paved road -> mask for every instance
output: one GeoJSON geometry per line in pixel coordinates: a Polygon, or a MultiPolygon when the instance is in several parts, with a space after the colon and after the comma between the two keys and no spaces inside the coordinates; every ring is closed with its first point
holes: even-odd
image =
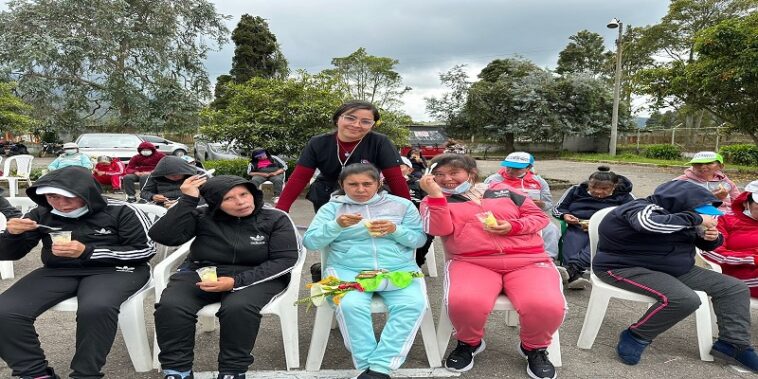
{"type": "MultiPolygon", "coordinates": [[[[721,363],[699,361],[694,318],[690,317],[663,335],[651,345],[640,364],[636,366],[626,366],[616,360],[614,349],[618,333],[644,312],[644,304],[613,300],[592,350],[580,350],[576,346],[590,291],[566,291],[568,313],[560,332],[563,366],[557,370],[559,378],[611,378],[648,379],[652,377],[687,378],[753,378],[751,374],[740,373],[721,363]]],[[[487,349],[477,356],[475,368],[461,376],[469,378],[527,378],[524,361],[516,352],[518,339],[517,329],[506,326],[502,311],[491,316],[487,326],[487,349]]],[[[49,312],[42,315],[37,322],[38,331],[50,364],[60,372],[66,373],[74,348],[74,314],[49,312]]],[[[279,321],[274,317],[263,317],[262,329],[254,351],[256,360],[251,370],[285,370],[279,321]]],[[[619,165],[612,168],[618,172],[629,176],[635,183],[635,194],[642,196],[649,194],[656,185],[674,176],[676,172],[656,168],[619,165]]],[[[114,344],[104,370],[106,378],[162,378],[158,372],[134,373],[122,339],[119,334],[114,344]]],[[[539,172],[547,177],[578,182],[585,179],[595,168],[597,164],[557,161],[541,161],[536,163],[539,172]]],[[[199,371],[215,371],[215,362],[218,351],[218,332],[197,334],[195,369],[199,371]]],[[[331,335],[323,367],[330,369],[352,369],[352,364],[338,331],[334,330],[331,335]]],[[[302,306],[299,313],[301,366],[305,363],[315,311],[307,312],[302,306]]],[[[410,351],[409,359],[403,367],[412,368],[427,367],[422,341],[419,335],[410,351]]],[[[442,277],[427,279],[430,299],[436,322],[442,294],[442,277]]],[[[307,225],[313,214],[310,203],[300,198],[293,207],[292,215],[298,225],[307,225]]],[[[24,275],[40,265],[38,251],[34,251],[15,264],[17,278],[24,275]]],[[[297,372],[290,376],[283,373],[277,374],[269,371],[265,377],[314,378],[302,372],[297,372]]],[[[308,258],[304,275],[300,280],[302,289],[308,281],[307,268],[318,259],[317,254],[311,254],[308,258]]],[[[145,304],[149,333],[152,339],[152,297],[145,304]]],[[[498,162],[481,162],[480,167],[484,173],[496,172],[498,162]]],[[[0,360],[0,378],[10,378],[10,371],[0,360]]],[[[13,280],[2,280],[0,284],[0,292],[12,285],[13,280]]],[[[437,253],[442,253],[441,245],[437,242],[437,253]]],[[[752,318],[758,322],[758,313],[754,312],[752,318]]],[[[375,318],[380,326],[383,316],[375,318]]],[[[754,335],[753,343],[758,345],[758,339],[754,335]]],[[[304,289],[300,295],[306,296],[304,289]]]]}

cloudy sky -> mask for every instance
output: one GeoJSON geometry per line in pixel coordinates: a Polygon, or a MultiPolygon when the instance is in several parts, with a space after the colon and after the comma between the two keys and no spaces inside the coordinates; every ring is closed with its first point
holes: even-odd
{"type": "MultiPolygon", "coordinates": [[[[218,12],[230,16],[228,26],[231,31],[246,12],[267,19],[271,30],[275,34],[292,69],[303,69],[313,73],[329,67],[332,58],[345,56],[364,46],[369,54],[399,59],[397,70],[403,77],[404,84],[414,89],[404,97],[404,110],[417,121],[429,120],[423,98],[438,95],[444,91],[437,76],[457,64],[467,64],[472,78],[489,62],[495,59],[522,56],[543,67],[555,68],[559,52],[568,44],[568,38],[583,28],[605,36],[607,47],[612,50],[617,31],[606,28],[607,21],[616,16],[628,25],[640,26],[658,23],[667,10],[669,1],[659,0],[357,0],[209,0],[215,3],[218,12]]],[[[213,83],[218,75],[229,72],[234,47],[231,43],[209,56],[207,67],[213,83]]],[[[1,1],[0,9],[6,9],[6,1],[1,1]]]]}
{"type": "MultiPolygon", "coordinates": [[[[332,58],[348,55],[360,47],[365,47],[369,54],[399,59],[398,71],[412,91],[404,97],[404,110],[417,121],[429,120],[423,98],[440,94],[444,90],[437,76],[457,64],[467,64],[472,78],[491,60],[521,55],[543,67],[554,68],[560,51],[567,45],[569,36],[585,28],[605,37],[607,47],[612,50],[617,31],[606,28],[607,21],[616,16],[628,25],[640,26],[658,23],[667,12],[668,2],[659,0],[422,0],[212,0],[220,13],[230,15],[229,28],[233,29],[242,14],[247,13],[267,19],[271,30],[277,37],[291,68],[316,72],[329,67],[332,58]]],[[[234,45],[227,45],[224,49],[211,55],[208,61],[208,69],[212,77],[229,71],[234,45]]]]}

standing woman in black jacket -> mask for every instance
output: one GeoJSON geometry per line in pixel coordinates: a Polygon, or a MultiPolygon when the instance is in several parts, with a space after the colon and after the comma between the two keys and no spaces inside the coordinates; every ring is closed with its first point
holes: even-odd
{"type": "Polygon", "coordinates": [[[157,339],[161,351],[159,357],[165,379],[183,379],[192,377],[193,350],[197,312],[207,304],[222,302],[218,315],[220,323],[220,350],[218,360],[219,379],[243,379],[248,368],[253,362],[252,351],[260,325],[261,310],[272,298],[286,289],[290,279],[289,274],[298,258],[299,246],[294,224],[286,213],[275,209],[263,208],[262,193],[251,183],[239,177],[223,175],[208,179],[196,175],[188,178],[181,186],[182,195],[176,205],[152,227],[149,234],[157,242],[168,245],[181,245],[194,237],[187,260],[171,278],[156,307],[155,318],[157,339]],[[214,265],[217,271],[217,281],[202,280],[195,270],[214,265]],[[197,208],[201,195],[208,204],[207,208],[197,208]]]}

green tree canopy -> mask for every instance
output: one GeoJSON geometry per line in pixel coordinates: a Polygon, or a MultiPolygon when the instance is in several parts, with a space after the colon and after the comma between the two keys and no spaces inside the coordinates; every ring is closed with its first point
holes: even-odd
{"type": "Polygon", "coordinates": [[[748,134],[758,146],[758,13],[754,13],[746,17],[726,20],[713,27],[707,29],[698,34],[694,48],[699,59],[684,67],[676,67],[672,74],[673,91],[690,89],[692,103],[709,111],[721,119],[726,121],[735,129],[748,134]]]}
{"type": "Polygon", "coordinates": [[[346,99],[354,99],[368,101],[380,108],[392,110],[402,104],[401,97],[412,88],[402,85],[402,77],[394,68],[400,61],[391,58],[374,56],[367,54],[366,49],[361,47],[348,56],[333,58],[331,63],[336,68],[324,70],[323,73],[337,79],[341,86],[340,91],[346,94],[346,99]]]}
{"type": "Polygon", "coordinates": [[[555,71],[559,74],[582,74],[596,76],[600,76],[606,72],[605,67],[605,63],[611,54],[605,50],[603,37],[596,33],[585,30],[582,30],[568,38],[572,41],[559,53],[558,65],[555,71]]]}
{"type": "Polygon", "coordinates": [[[18,80],[18,90],[24,99],[34,105],[36,114],[46,125],[74,129],[84,126],[112,126],[121,129],[179,131],[197,128],[197,111],[209,97],[209,82],[203,62],[213,44],[223,45],[228,33],[222,16],[216,13],[214,5],[206,0],[171,1],[167,0],[87,1],[14,0],[7,3],[9,10],[0,13],[0,68],[18,80]]]}
{"type": "Polygon", "coordinates": [[[30,131],[35,124],[35,120],[29,116],[32,110],[32,106],[24,102],[14,94],[15,83],[11,82],[4,82],[0,81],[0,132],[3,133],[9,131],[15,133],[21,133],[30,131]]]}
{"type": "Polygon", "coordinates": [[[465,65],[456,65],[448,71],[439,75],[442,85],[451,90],[438,98],[436,97],[425,98],[427,112],[434,118],[447,124],[449,128],[461,127],[461,124],[465,122],[461,116],[464,111],[467,98],[471,83],[468,79],[468,75],[465,71],[465,65]]]}
{"type": "Polygon", "coordinates": [[[289,73],[287,61],[281,51],[275,36],[269,29],[267,22],[262,17],[244,14],[232,34],[232,40],[236,46],[230,73],[235,83],[244,83],[253,77],[274,78],[286,78],[289,73]]]}

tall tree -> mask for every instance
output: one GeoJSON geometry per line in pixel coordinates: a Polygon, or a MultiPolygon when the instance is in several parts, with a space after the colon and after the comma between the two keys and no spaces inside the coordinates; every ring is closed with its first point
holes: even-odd
{"type": "Polygon", "coordinates": [[[262,17],[243,14],[237,26],[232,33],[232,40],[236,45],[230,73],[234,82],[238,84],[246,82],[253,77],[272,78],[286,78],[289,73],[287,61],[281,52],[275,36],[269,29],[267,22],[262,17]]]}
{"type": "Polygon", "coordinates": [[[600,76],[604,73],[604,65],[607,60],[610,53],[605,51],[603,37],[596,33],[585,30],[582,30],[568,38],[572,41],[559,53],[558,65],[555,71],[559,74],[579,73],[587,75],[600,76]]]}
{"type": "Polygon", "coordinates": [[[704,108],[719,118],[728,122],[731,127],[750,136],[758,146],[758,12],[743,18],[725,20],[715,26],[702,31],[697,37],[694,49],[698,56],[696,61],[684,67],[674,70],[672,81],[675,85],[673,91],[689,89],[691,102],[696,106],[704,108]]]}
{"type": "Polygon", "coordinates": [[[0,12],[0,66],[18,80],[18,92],[35,107],[35,112],[47,125],[75,129],[85,126],[112,126],[120,129],[177,131],[196,128],[198,111],[202,102],[209,98],[209,81],[203,63],[207,53],[213,46],[223,44],[228,34],[222,15],[217,14],[213,4],[206,0],[172,1],[168,0],[90,1],[13,0],[8,3],[8,11],[0,12]]]}
{"type": "Polygon", "coordinates": [[[434,118],[447,124],[449,128],[458,126],[456,124],[463,122],[460,116],[464,110],[467,99],[468,92],[472,84],[468,79],[468,75],[465,71],[465,65],[456,65],[446,72],[439,75],[442,85],[451,90],[438,98],[436,97],[425,98],[427,112],[434,118]]]}
{"type": "Polygon", "coordinates": [[[402,77],[394,68],[400,61],[391,58],[374,56],[367,54],[366,49],[361,47],[348,56],[333,58],[331,63],[336,68],[324,70],[324,74],[334,76],[341,83],[342,91],[346,93],[349,98],[368,101],[383,109],[394,109],[402,104],[401,97],[412,88],[402,85],[402,77]]]}
{"type": "Polygon", "coordinates": [[[684,123],[691,136],[703,110],[694,101],[697,89],[689,86],[686,82],[672,82],[686,66],[694,62],[697,58],[694,48],[696,34],[725,20],[742,16],[756,11],[758,4],[757,0],[672,0],[667,13],[659,24],[646,28],[639,42],[652,52],[654,57],[659,58],[653,67],[639,71],[635,78],[635,82],[643,93],[652,97],[654,102],[653,108],[670,107],[684,111],[684,123]]]}
{"type": "Polygon", "coordinates": [[[0,81],[0,136],[6,132],[18,133],[30,131],[35,124],[35,120],[29,116],[32,110],[32,106],[23,102],[14,92],[15,87],[15,83],[0,81]]]}

